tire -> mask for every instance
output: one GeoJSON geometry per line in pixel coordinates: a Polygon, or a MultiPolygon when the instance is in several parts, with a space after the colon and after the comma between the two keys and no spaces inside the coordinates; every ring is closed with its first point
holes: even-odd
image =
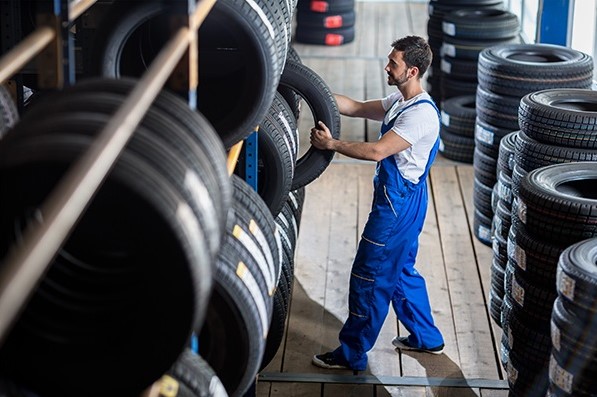
{"type": "Polygon", "coordinates": [[[495,9],[456,9],[445,15],[443,20],[442,29],[444,36],[482,40],[499,39],[507,39],[515,37],[518,33],[520,28],[517,16],[511,12],[495,9]]]}
{"type": "Polygon", "coordinates": [[[589,238],[597,236],[597,197],[595,190],[597,179],[597,168],[594,162],[580,162],[576,163],[557,164],[540,168],[529,172],[520,185],[518,209],[518,216],[531,234],[548,242],[559,244],[571,244],[589,238]]]}
{"type": "Polygon", "coordinates": [[[475,148],[474,153],[474,158],[473,162],[474,172],[475,178],[479,180],[484,185],[489,187],[493,187],[497,181],[496,173],[496,169],[497,159],[493,157],[487,155],[482,152],[477,148],[475,148]]]}
{"type": "MultiPolygon", "coordinates": [[[[228,232],[224,240],[224,244],[217,261],[216,271],[214,279],[215,283],[205,322],[199,333],[199,352],[214,370],[224,385],[229,395],[236,396],[243,395],[251,386],[260,367],[265,348],[266,339],[272,316],[274,289],[270,290],[271,270],[264,259],[265,250],[260,253],[261,247],[251,239],[242,238],[238,226],[256,224],[257,229],[275,231],[265,227],[263,219],[247,219],[246,214],[270,214],[262,201],[259,209],[254,205],[262,199],[243,181],[233,174],[232,178],[235,192],[234,216],[230,219],[228,232]]],[[[243,227],[245,236],[249,236],[249,232],[243,227]]],[[[271,255],[278,254],[272,250],[271,255]]],[[[276,284],[280,278],[277,274],[276,284]]]]}
{"type": "Polygon", "coordinates": [[[515,161],[515,152],[516,142],[518,137],[519,131],[513,131],[505,136],[500,140],[499,151],[497,163],[498,179],[500,172],[507,176],[511,178],[514,165],[515,161]]]}
{"type": "Polygon", "coordinates": [[[480,119],[491,125],[508,130],[514,131],[519,129],[518,116],[519,98],[497,94],[486,90],[479,86],[476,93],[477,114],[480,119]]]}
{"type": "Polygon", "coordinates": [[[451,133],[451,132],[444,128],[440,129],[440,141],[439,150],[440,154],[446,158],[456,161],[472,164],[474,156],[475,144],[472,138],[451,133]]]}
{"type": "Polygon", "coordinates": [[[441,60],[441,70],[443,73],[443,78],[458,79],[468,81],[477,82],[477,60],[470,60],[455,58],[444,55],[441,60]]]}
{"type": "Polygon", "coordinates": [[[475,177],[474,180],[473,201],[475,210],[478,211],[486,217],[490,219],[489,225],[491,229],[492,220],[494,215],[492,208],[492,195],[493,189],[489,186],[484,184],[475,177]]]}
{"type": "Polygon", "coordinates": [[[578,317],[582,320],[589,320],[595,317],[597,310],[594,303],[596,299],[597,273],[596,261],[597,257],[597,239],[588,239],[574,244],[565,249],[560,256],[558,264],[557,281],[557,289],[564,305],[578,317]]]}
{"type": "Polygon", "coordinates": [[[479,53],[478,74],[479,84],[483,89],[497,93],[521,98],[528,93],[553,88],[580,88],[587,89],[591,87],[593,67],[591,57],[581,52],[565,47],[547,44],[527,44],[513,45],[509,44],[488,48],[479,53]]]}
{"type": "Polygon", "coordinates": [[[506,129],[502,128],[492,125],[477,117],[476,121],[475,130],[475,138],[477,145],[481,145],[488,149],[482,150],[484,153],[488,154],[488,151],[495,153],[499,153],[499,147],[501,139],[513,131],[506,129]]]}
{"type": "Polygon", "coordinates": [[[565,147],[553,144],[545,144],[528,137],[522,130],[518,135],[515,152],[515,162],[524,171],[529,172],[535,169],[549,165],[556,164],[576,162],[593,162],[597,161],[597,149],[576,148],[572,147],[565,147]]]}
{"type": "Polygon", "coordinates": [[[470,95],[468,96],[454,97],[446,99],[442,104],[441,117],[442,126],[449,131],[455,134],[470,137],[474,137],[474,130],[476,114],[476,109],[475,96],[470,95]]]}
{"type": "MultiPolygon", "coordinates": [[[[27,379],[40,394],[70,396],[137,395],[165,372],[183,349],[200,315],[211,286],[212,268],[208,246],[200,226],[193,222],[193,215],[180,184],[164,175],[164,164],[177,165],[179,160],[141,131],[137,131],[57,256],[2,347],[2,372],[16,379],[27,379]],[[147,327],[146,320],[155,316],[163,320],[147,327]],[[155,292],[162,288],[169,292],[156,300],[155,292]],[[66,383],[59,380],[65,372],[74,377],[66,383]],[[115,382],[102,382],[108,377],[115,382]]],[[[40,120],[20,122],[20,128],[4,138],[1,145],[1,192],[10,192],[10,198],[2,197],[4,238],[2,250],[5,254],[18,217],[28,218],[24,206],[38,206],[72,162],[92,144],[94,136],[105,126],[110,117],[90,111],[84,118],[76,114],[58,115],[40,120]],[[36,173],[38,182],[33,186],[30,182],[36,173]]]]}
{"type": "Polygon", "coordinates": [[[491,225],[492,219],[484,215],[479,211],[476,208],[474,212],[473,225],[473,232],[476,238],[482,243],[490,247],[492,246],[491,233],[491,225]]]}
{"type": "MultiPolygon", "coordinates": [[[[294,174],[296,158],[296,124],[286,105],[287,114],[281,113],[285,109],[272,104],[258,131],[258,164],[257,191],[274,217],[278,214],[288,197],[294,174]]],[[[238,167],[235,173],[242,177],[241,171],[238,167]]],[[[284,100],[280,97],[278,101],[278,105],[284,100]]]]}
{"type": "MultiPolygon", "coordinates": [[[[213,125],[227,148],[247,137],[264,117],[273,99],[280,76],[282,61],[278,55],[275,39],[275,31],[268,29],[269,20],[273,18],[265,5],[256,3],[252,6],[245,0],[224,0],[216,3],[199,29],[199,79],[201,83],[197,91],[198,109],[213,125]],[[243,51],[230,51],[229,48],[241,48],[243,51]],[[228,94],[234,92],[234,97],[228,94]]],[[[158,49],[162,47],[170,33],[163,28],[169,26],[165,20],[167,7],[161,2],[125,2],[114,5],[106,18],[111,23],[104,23],[97,35],[93,64],[99,65],[97,73],[107,77],[140,76],[146,69],[146,64],[155,58],[158,49]],[[149,43],[144,35],[152,35],[149,43]],[[140,57],[137,50],[140,46],[142,53],[140,57]]]]}
{"type": "Polygon", "coordinates": [[[597,92],[589,90],[554,89],[539,91],[526,95],[521,99],[518,114],[521,128],[526,135],[538,141],[558,146],[573,147],[589,149],[597,149],[597,92]]]}
{"type": "Polygon", "coordinates": [[[465,80],[453,78],[446,78],[445,77],[441,79],[441,89],[444,100],[445,99],[457,96],[470,95],[475,95],[477,88],[477,79],[471,80],[465,80]]]}
{"type": "Polygon", "coordinates": [[[499,45],[508,44],[519,44],[521,39],[517,37],[506,39],[481,40],[477,39],[464,39],[451,36],[445,35],[441,46],[441,55],[445,55],[456,58],[463,59],[467,59],[477,61],[479,56],[480,52],[487,48],[499,45]]]}
{"type": "MultiPolygon", "coordinates": [[[[291,89],[305,100],[312,112],[315,126],[318,121],[323,121],[330,130],[333,138],[340,138],[340,115],[333,95],[329,88],[321,78],[309,68],[301,64],[290,61],[286,64],[280,81],[280,85],[291,89]]],[[[311,146],[308,151],[297,160],[296,168],[291,190],[295,190],[308,184],[320,176],[330,163],[334,155],[333,151],[322,151],[311,146]]]]}
{"type": "Polygon", "coordinates": [[[297,42],[309,44],[316,44],[328,46],[338,46],[350,43],[350,42],[354,41],[355,35],[355,30],[354,26],[329,29],[316,29],[309,27],[297,26],[295,33],[295,39],[297,42]]]}
{"type": "Polygon", "coordinates": [[[172,366],[161,379],[161,390],[167,390],[171,392],[167,396],[174,397],[227,397],[228,395],[220,380],[208,364],[198,355],[189,349],[185,349],[181,355],[172,366]]]}

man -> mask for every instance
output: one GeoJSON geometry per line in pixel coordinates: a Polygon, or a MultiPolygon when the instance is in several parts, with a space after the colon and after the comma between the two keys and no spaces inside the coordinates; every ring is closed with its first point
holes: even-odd
{"type": "Polygon", "coordinates": [[[391,302],[398,318],[409,332],[409,336],[393,338],[392,344],[399,349],[441,354],[444,346],[443,336],[434,324],[424,279],[414,268],[418,247],[418,238],[423,226],[428,202],[426,178],[439,146],[439,111],[422,86],[421,78],[431,63],[432,53],[425,40],[416,36],[408,36],[393,42],[386,69],[388,85],[395,85],[398,91],[385,98],[360,102],[342,95],[335,95],[340,113],[347,116],[360,117],[383,121],[379,140],[375,142],[351,142],[334,139],[326,125],[321,122],[311,130],[311,144],[317,148],[331,150],[353,158],[378,161],[374,181],[374,195],[372,208],[361,238],[351,272],[349,296],[349,316],[339,334],[340,346],[333,351],[313,357],[313,365],[325,368],[365,370],[367,365],[367,352],[373,347],[387,314],[391,302]]]}

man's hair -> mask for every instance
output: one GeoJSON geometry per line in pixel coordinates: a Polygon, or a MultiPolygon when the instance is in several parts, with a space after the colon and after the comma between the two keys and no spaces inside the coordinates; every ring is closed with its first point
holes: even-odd
{"type": "Polygon", "coordinates": [[[426,40],[418,36],[406,36],[393,42],[392,47],[397,51],[403,52],[403,59],[407,66],[410,67],[416,66],[419,71],[418,78],[421,78],[428,68],[431,63],[433,55],[431,49],[426,40]]]}

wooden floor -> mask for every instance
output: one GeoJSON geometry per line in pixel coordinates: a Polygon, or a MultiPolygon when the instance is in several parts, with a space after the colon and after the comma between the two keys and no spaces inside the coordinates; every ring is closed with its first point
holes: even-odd
{"type": "MultiPolygon", "coordinates": [[[[396,334],[406,334],[391,309],[378,341],[369,354],[369,369],[356,377],[350,371],[324,370],[311,365],[311,356],[336,348],[338,332],[347,315],[347,299],[349,275],[357,244],[371,204],[374,163],[351,160],[337,155],[323,175],[308,186],[296,253],[294,290],[285,338],[274,360],[260,373],[257,385],[257,397],[276,396],[458,396],[506,397],[508,393],[497,349],[502,332],[490,319],[487,308],[492,250],[477,241],[472,232],[473,206],[473,166],[438,158],[431,171],[429,183],[430,199],[426,223],[421,237],[417,268],[426,279],[435,320],[444,335],[446,346],[444,354],[436,356],[417,353],[401,354],[392,347],[391,340],[396,334]]],[[[357,98],[378,98],[396,88],[386,86],[384,68],[392,40],[408,34],[426,35],[427,3],[419,2],[357,2],[357,37],[353,43],[337,47],[295,45],[304,63],[321,76],[333,91],[357,98]]],[[[341,134],[344,139],[361,140],[376,138],[380,125],[343,117],[341,134]]],[[[311,125],[308,115],[299,125],[311,125]]]]}

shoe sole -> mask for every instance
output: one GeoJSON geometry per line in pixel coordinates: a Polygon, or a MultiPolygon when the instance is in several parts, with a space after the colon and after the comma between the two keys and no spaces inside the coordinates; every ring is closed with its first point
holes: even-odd
{"type": "Polygon", "coordinates": [[[333,365],[327,364],[323,361],[314,356],[312,360],[312,363],[316,366],[326,369],[338,369],[351,370],[348,367],[340,365],[333,365]]]}
{"type": "Polygon", "coordinates": [[[435,350],[430,350],[418,348],[416,348],[402,344],[401,342],[397,342],[393,340],[392,344],[395,348],[406,351],[420,352],[425,353],[437,355],[441,355],[443,353],[443,349],[434,351],[435,350]]]}

